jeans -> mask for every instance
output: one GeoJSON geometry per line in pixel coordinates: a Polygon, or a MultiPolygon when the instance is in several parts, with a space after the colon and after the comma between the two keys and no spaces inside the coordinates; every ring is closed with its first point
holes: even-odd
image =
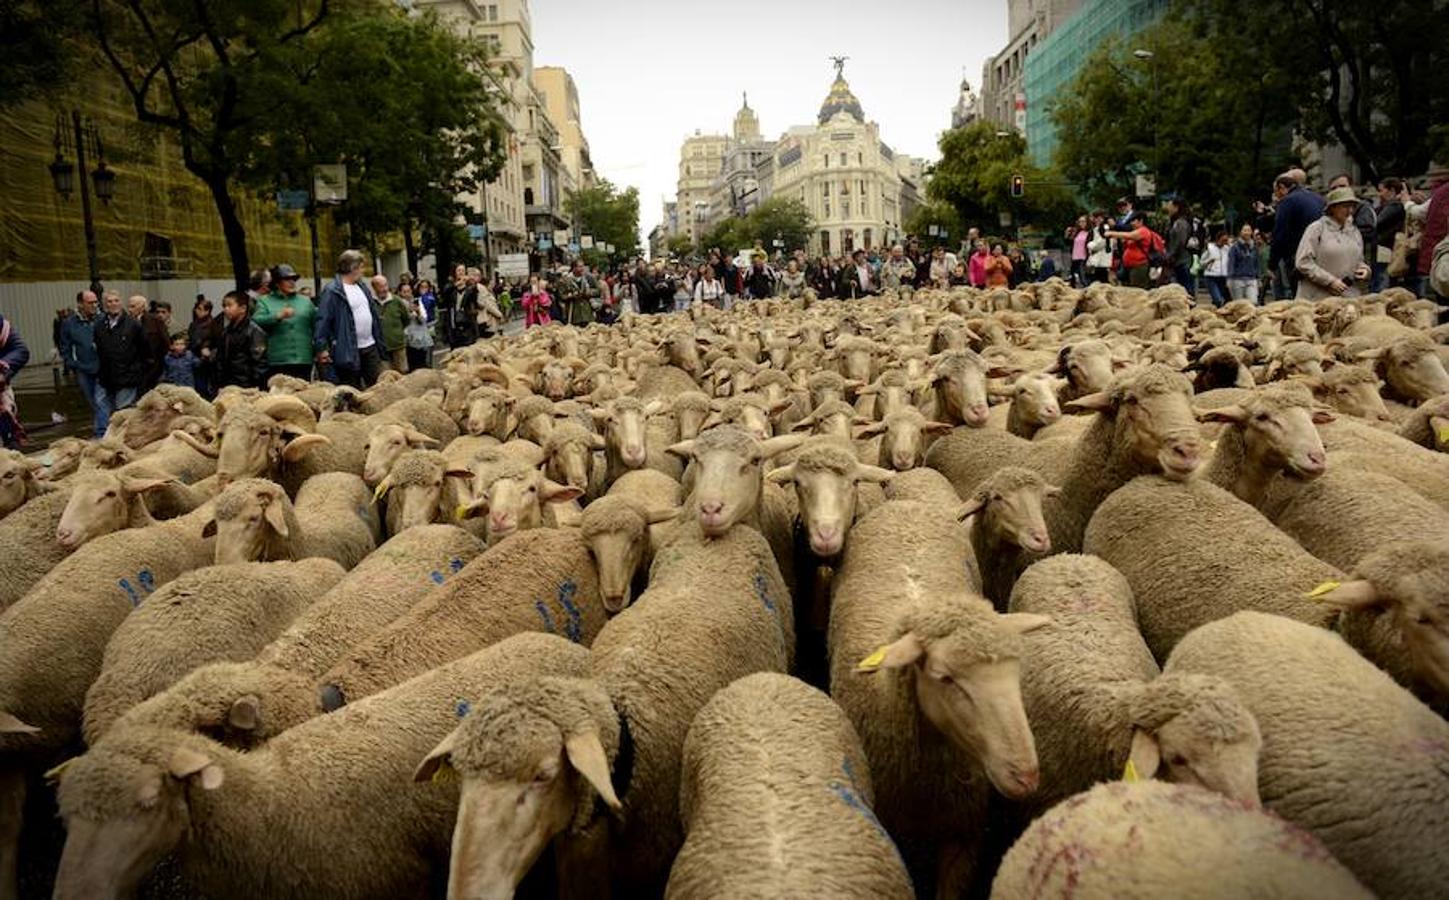
{"type": "Polygon", "coordinates": [[[1194,276],[1192,275],[1190,263],[1180,263],[1173,266],[1173,276],[1175,281],[1185,288],[1190,298],[1195,296],[1196,292],[1196,286],[1194,276]]]}
{"type": "Polygon", "coordinates": [[[1228,278],[1228,286],[1232,300],[1245,299],[1257,303],[1259,296],[1259,281],[1255,278],[1238,277],[1240,278],[1228,278]]]}
{"type": "Polygon", "coordinates": [[[1220,307],[1228,302],[1229,294],[1226,277],[1221,276],[1204,276],[1212,304],[1216,307],[1220,307]]]}
{"type": "Polygon", "coordinates": [[[1292,260],[1280,260],[1276,273],[1275,288],[1275,300],[1291,299],[1296,298],[1299,276],[1292,260]]]}
{"type": "Polygon", "coordinates": [[[1070,281],[1073,287],[1081,288],[1086,286],[1086,259],[1073,259],[1071,263],[1070,274],[1070,281]]]}
{"type": "Polygon", "coordinates": [[[138,398],[138,387],[124,387],[111,390],[97,383],[95,390],[96,414],[96,428],[99,434],[103,434],[108,426],[111,415],[115,412],[135,405],[138,398]]]}
{"type": "Polygon", "coordinates": [[[375,384],[382,369],[382,359],[377,346],[373,345],[359,350],[360,364],[358,368],[346,368],[340,365],[334,365],[335,373],[335,383],[348,385],[361,390],[368,388],[375,384]]]}
{"type": "Polygon", "coordinates": [[[109,417],[108,412],[103,419],[99,400],[97,395],[100,390],[96,375],[75,371],[75,375],[78,387],[93,413],[93,436],[98,439],[103,436],[109,417]]]}
{"type": "Polygon", "coordinates": [[[426,348],[408,347],[406,351],[408,367],[409,371],[413,371],[431,367],[431,360],[432,348],[426,348]]]}
{"type": "Polygon", "coordinates": [[[1372,267],[1372,273],[1369,291],[1372,293],[1378,293],[1389,287],[1389,277],[1387,271],[1388,263],[1373,262],[1372,267]]]}

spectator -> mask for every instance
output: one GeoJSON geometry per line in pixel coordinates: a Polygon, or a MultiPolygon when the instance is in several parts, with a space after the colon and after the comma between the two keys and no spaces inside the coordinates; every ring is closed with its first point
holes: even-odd
{"type": "Polygon", "coordinates": [[[552,305],[552,299],[549,294],[546,284],[538,274],[531,275],[529,286],[523,295],[521,303],[525,312],[525,329],[536,326],[548,325],[551,321],[550,309],[552,305]]]}
{"type": "Polygon", "coordinates": [[[0,315],[0,436],[5,447],[15,449],[22,445],[26,435],[20,420],[12,386],[12,382],[29,360],[29,351],[10,321],[0,315]]]}
{"type": "Polygon", "coordinates": [[[694,296],[692,287],[687,273],[682,273],[681,277],[675,282],[676,286],[672,299],[672,309],[676,312],[687,311],[694,296]]]}
{"type": "Polygon", "coordinates": [[[416,298],[424,313],[426,321],[430,324],[436,322],[438,298],[435,292],[431,281],[424,279],[417,282],[416,298]]]}
{"type": "Polygon", "coordinates": [[[881,268],[880,279],[882,287],[886,289],[898,289],[903,286],[913,287],[916,275],[916,267],[912,260],[905,256],[904,249],[899,243],[891,247],[888,257],[881,268]]]}
{"type": "Polygon", "coordinates": [[[97,398],[99,362],[95,340],[95,326],[97,321],[98,299],[95,292],[84,290],[77,294],[76,313],[63,321],[58,347],[61,362],[65,370],[74,374],[79,389],[93,413],[93,437],[100,438],[104,433],[109,420],[101,417],[97,398]]]}
{"type": "Polygon", "coordinates": [[[744,286],[745,294],[752,299],[762,299],[774,296],[775,292],[775,276],[767,267],[765,254],[758,250],[752,254],[750,271],[745,275],[744,286]]]}
{"type": "MultiPolygon", "coordinates": [[[[1374,248],[1376,244],[1376,235],[1377,217],[1372,205],[1368,200],[1359,198],[1354,211],[1353,223],[1360,233],[1364,243],[1363,258],[1366,263],[1371,263],[1374,258],[1374,248]]],[[[1327,185],[1330,191],[1340,188],[1353,189],[1352,180],[1348,174],[1341,174],[1334,177],[1327,185]]]]}
{"type": "Polygon", "coordinates": [[[1088,244],[1092,234],[1088,216],[1084,215],[1078,217],[1074,228],[1070,236],[1071,240],[1071,258],[1070,281],[1073,286],[1079,288],[1085,287],[1087,283],[1086,269],[1088,256],[1088,244]]]}
{"type": "Polygon", "coordinates": [[[851,263],[841,268],[837,295],[842,299],[852,299],[879,294],[880,289],[874,272],[866,260],[866,252],[862,249],[856,249],[852,254],[851,263]]]}
{"type": "Polygon", "coordinates": [[[262,267],[251,272],[249,276],[248,287],[246,294],[249,306],[254,310],[256,301],[270,292],[272,278],[270,270],[262,267]]]}
{"type": "Polygon", "coordinates": [[[1203,275],[1207,285],[1211,301],[1215,307],[1221,307],[1229,300],[1229,290],[1227,282],[1228,271],[1229,235],[1223,230],[1203,250],[1200,256],[1203,275]]]}
{"type": "Polygon", "coordinates": [[[433,338],[425,309],[421,302],[411,297],[412,285],[399,285],[399,296],[408,306],[408,323],[404,331],[408,369],[410,371],[431,367],[431,353],[433,345],[433,338]]]}
{"type": "Polygon", "coordinates": [[[1095,210],[1089,219],[1091,231],[1087,244],[1088,255],[1086,261],[1086,271],[1089,283],[1104,283],[1109,281],[1113,260],[1111,242],[1107,235],[1110,227],[1104,210],[1095,210]]]}
{"type": "MultiPolygon", "coordinates": [[[[1428,173],[1429,183],[1435,187],[1427,205],[1419,244],[1417,270],[1421,286],[1421,294],[1430,292],[1427,282],[1436,246],[1449,234],[1449,167],[1435,164],[1428,173]]],[[[1449,300],[1441,294],[1440,300],[1449,300]]]]}
{"type": "Polygon", "coordinates": [[[107,289],[102,299],[105,314],[95,323],[95,345],[99,362],[97,400],[97,416],[106,423],[114,412],[134,405],[145,378],[148,349],[143,325],[125,312],[119,292],[107,289]]]}
{"type": "Polygon", "coordinates": [[[1400,234],[1406,233],[1406,213],[1403,201],[1407,195],[1404,183],[1399,178],[1385,178],[1380,181],[1378,187],[1379,204],[1375,212],[1375,240],[1374,255],[1371,261],[1372,273],[1370,292],[1378,293],[1389,286],[1388,266],[1391,261],[1396,240],[1400,234]]]}
{"type": "Polygon", "coordinates": [[[1007,254],[1007,259],[1011,267],[1008,273],[1008,286],[1014,289],[1021,284],[1032,280],[1032,270],[1030,261],[1019,246],[1013,245],[1007,254]]]}
{"type": "Polygon", "coordinates": [[[333,365],[337,381],[361,389],[373,386],[382,367],[381,348],[383,344],[378,308],[366,286],[361,284],[364,255],[356,250],[346,250],[339,256],[336,277],[324,287],[320,299],[314,333],[314,348],[319,366],[333,365]]]}
{"type": "Polygon", "coordinates": [[[268,374],[283,374],[310,382],[313,368],[313,337],[316,320],[316,305],[297,291],[299,276],[292,266],[284,263],[273,268],[271,278],[271,292],[255,301],[252,321],[267,334],[268,374]]]}
{"type": "Polygon", "coordinates": [[[600,296],[595,278],[588,274],[582,261],[575,260],[570,271],[559,278],[557,288],[558,298],[562,305],[566,324],[584,326],[594,321],[593,302],[600,296]]]}
{"type": "Polygon", "coordinates": [[[1163,239],[1145,225],[1145,214],[1135,210],[1129,217],[1126,230],[1110,230],[1105,233],[1106,237],[1119,241],[1122,247],[1120,281],[1133,287],[1148,288],[1151,282],[1150,262],[1152,249],[1162,244],[1163,239]]]}
{"type": "Polygon", "coordinates": [[[807,273],[807,278],[811,287],[815,290],[817,297],[822,299],[835,297],[840,274],[840,270],[827,255],[822,255],[817,262],[807,273]]]}
{"type": "Polygon", "coordinates": [[[495,295],[494,291],[484,282],[479,281],[474,298],[475,311],[475,323],[480,337],[491,337],[497,330],[501,329],[504,319],[504,314],[500,307],[499,299],[495,295]]]}
{"type": "Polygon", "coordinates": [[[985,241],[978,239],[975,245],[975,249],[968,261],[968,272],[972,286],[979,288],[985,288],[987,279],[986,264],[988,259],[990,259],[991,253],[985,241]]]}
{"type": "Polygon", "coordinates": [[[215,347],[219,345],[222,323],[213,314],[213,303],[199,294],[192,313],[192,320],[188,325],[188,348],[200,361],[194,374],[198,392],[209,399],[214,396],[213,362],[215,347]]]}
{"type": "Polygon", "coordinates": [[[780,280],[780,288],[782,296],[792,299],[802,298],[806,283],[805,276],[796,260],[792,258],[786,265],[786,269],[782,274],[780,280]]]}
{"type": "Polygon", "coordinates": [[[1319,196],[1303,186],[1294,171],[1290,170],[1275,178],[1273,189],[1276,208],[1269,257],[1269,271],[1275,276],[1275,292],[1277,299],[1290,299],[1297,296],[1299,274],[1294,262],[1304,233],[1312,223],[1322,218],[1324,211],[1324,202],[1319,196]]]}
{"type": "Polygon", "coordinates": [[[1033,279],[1039,282],[1044,282],[1058,274],[1056,261],[1053,255],[1046,251],[1042,250],[1039,257],[1040,261],[1033,279]]]}
{"type": "Polygon", "coordinates": [[[1228,250],[1227,267],[1227,279],[1230,296],[1232,300],[1245,299],[1257,303],[1259,296],[1259,282],[1261,275],[1259,250],[1254,240],[1254,230],[1252,224],[1245,224],[1240,228],[1238,239],[1234,241],[1228,250]]]}
{"type": "Polygon", "coordinates": [[[387,277],[382,274],[372,276],[371,283],[374,298],[377,302],[382,335],[383,361],[387,368],[406,373],[407,368],[405,331],[410,317],[410,312],[407,305],[391,293],[387,277]]]}
{"type": "Polygon", "coordinates": [[[1173,280],[1185,288],[1190,298],[1196,294],[1196,284],[1191,269],[1194,254],[1192,218],[1189,206],[1180,197],[1167,200],[1166,206],[1169,213],[1169,227],[1165,240],[1168,263],[1172,268],[1173,280]]]}
{"type": "Polygon", "coordinates": [[[970,281],[965,262],[957,262],[949,277],[949,287],[964,286],[970,286],[970,281]]]}
{"type": "Polygon", "coordinates": [[[1328,193],[1324,215],[1305,230],[1295,260],[1299,280],[1297,298],[1315,300],[1336,296],[1357,296],[1357,283],[1368,278],[1369,268],[1363,261],[1363,238],[1353,219],[1359,201],[1350,187],[1339,187],[1328,193]]]}
{"type": "Polygon", "coordinates": [[[235,290],[224,295],[222,308],[224,323],[220,344],[217,349],[215,368],[218,388],[232,385],[243,388],[260,388],[265,387],[267,351],[266,333],[251,319],[249,297],[235,290]]]}
{"type": "Polygon", "coordinates": [[[457,318],[457,312],[462,296],[467,291],[467,269],[465,265],[459,264],[454,267],[452,280],[442,288],[441,292],[437,295],[436,312],[445,339],[450,347],[460,346],[461,341],[457,318]]]}
{"type": "Polygon", "coordinates": [[[722,304],[724,309],[728,311],[732,308],[742,289],[740,274],[739,270],[732,256],[721,252],[720,262],[716,267],[716,274],[722,286],[723,292],[722,304]]]}
{"type": "MultiPolygon", "coordinates": [[[[703,304],[719,308],[722,304],[724,289],[713,268],[709,264],[704,264],[699,267],[699,275],[694,289],[693,300],[703,304]]],[[[792,260],[791,265],[795,265],[792,260]]]]}
{"type": "Polygon", "coordinates": [[[999,244],[992,245],[990,254],[983,265],[986,288],[1008,287],[1013,268],[1010,260],[1005,254],[1003,245],[999,244]]]}
{"type": "MultiPolygon", "coordinates": [[[[153,315],[148,315],[148,308],[155,309],[143,295],[132,295],[127,302],[129,315],[141,324],[145,338],[143,353],[143,380],[139,394],[143,394],[158,383],[160,379],[164,357],[169,346],[169,331],[165,323],[153,315]]],[[[169,318],[169,304],[167,310],[169,318]]]]}
{"type": "Polygon", "coordinates": [[[164,362],[163,382],[196,389],[195,371],[199,363],[198,358],[188,350],[188,339],[185,332],[177,332],[171,336],[170,350],[164,362]]]}
{"type": "Polygon", "coordinates": [[[633,272],[625,270],[620,275],[615,287],[616,316],[640,313],[638,286],[633,272]]]}

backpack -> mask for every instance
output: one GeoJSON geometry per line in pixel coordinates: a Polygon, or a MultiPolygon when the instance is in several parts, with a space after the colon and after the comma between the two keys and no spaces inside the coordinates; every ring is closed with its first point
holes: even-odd
{"type": "Polygon", "coordinates": [[[1154,231],[1148,228],[1149,238],[1147,250],[1148,265],[1152,268],[1163,269],[1170,268],[1171,262],[1166,253],[1166,248],[1162,237],[1154,231]]]}

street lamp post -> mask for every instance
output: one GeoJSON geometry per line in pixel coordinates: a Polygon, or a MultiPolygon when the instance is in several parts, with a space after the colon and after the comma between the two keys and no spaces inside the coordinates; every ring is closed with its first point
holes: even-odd
{"type": "MultiPolygon", "coordinates": [[[[1133,51],[1133,56],[1148,65],[1150,71],[1152,83],[1152,97],[1154,118],[1160,108],[1160,97],[1157,66],[1155,62],[1155,55],[1153,51],[1139,48],[1133,51]]],[[[1152,163],[1154,196],[1159,195],[1161,191],[1161,160],[1159,142],[1159,129],[1155,120],[1151,121],[1153,144],[1153,158],[1152,163]]]]}
{"type": "Polygon", "coordinates": [[[63,114],[57,114],[54,131],[55,158],[48,167],[57,193],[68,201],[75,180],[79,180],[90,290],[98,295],[102,293],[96,245],[96,235],[90,196],[90,184],[86,178],[87,148],[91,149],[97,160],[97,167],[89,174],[98,198],[107,205],[113,199],[116,175],[107,167],[99,130],[93,121],[83,122],[78,110],[72,109],[70,115],[71,135],[66,134],[63,114]],[[76,152],[79,178],[75,179],[75,167],[65,158],[63,150],[72,144],[76,152]]]}

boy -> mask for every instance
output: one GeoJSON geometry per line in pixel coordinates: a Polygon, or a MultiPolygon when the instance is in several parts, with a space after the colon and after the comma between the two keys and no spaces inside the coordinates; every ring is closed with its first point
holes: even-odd
{"type": "Polygon", "coordinates": [[[164,361],[163,382],[195,389],[195,370],[200,361],[188,350],[188,336],[184,331],[170,335],[170,350],[164,361]]]}

